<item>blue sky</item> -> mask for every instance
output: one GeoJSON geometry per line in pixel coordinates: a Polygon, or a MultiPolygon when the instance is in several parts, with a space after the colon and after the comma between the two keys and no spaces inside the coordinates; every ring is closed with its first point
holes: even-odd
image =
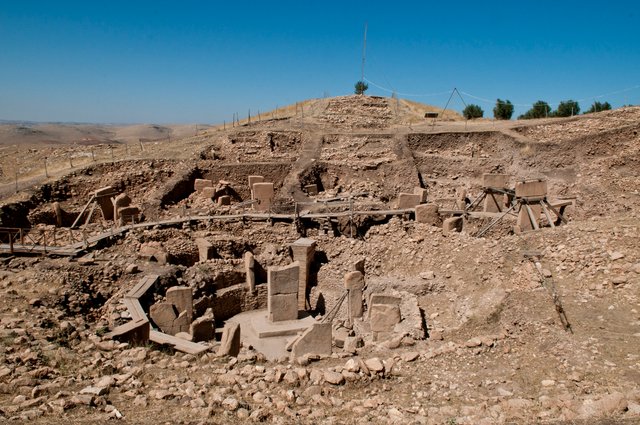
{"type": "MultiPolygon", "coordinates": [[[[217,123],[231,120],[233,112],[264,111],[309,98],[350,94],[360,76],[364,23],[368,23],[365,77],[375,85],[404,94],[437,96],[400,96],[443,107],[453,87],[460,89],[467,103],[478,103],[490,117],[493,105],[478,99],[508,99],[517,105],[516,114],[526,111],[526,105],[542,99],[552,104],[564,99],[578,99],[584,111],[598,95],[615,106],[640,103],[640,6],[635,1],[497,1],[489,2],[321,1],[233,2],[195,1],[0,1],[0,119],[93,122],[217,123]]],[[[371,84],[368,94],[386,95],[390,93],[371,84]]],[[[462,110],[460,99],[452,107],[462,110]]]]}

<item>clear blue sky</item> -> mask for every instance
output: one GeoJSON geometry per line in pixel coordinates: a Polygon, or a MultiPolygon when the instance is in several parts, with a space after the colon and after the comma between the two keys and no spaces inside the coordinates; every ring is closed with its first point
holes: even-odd
{"type": "MultiPolygon", "coordinates": [[[[408,94],[449,93],[454,87],[473,96],[494,100],[498,97],[523,105],[541,99],[553,104],[565,99],[581,99],[583,111],[593,102],[593,96],[635,87],[630,90],[600,98],[620,107],[624,103],[640,104],[640,4],[635,1],[424,1],[414,2],[394,1],[259,1],[58,1],[0,0],[0,119],[96,122],[215,123],[231,119],[233,112],[263,111],[309,98],[350,94],[360,74],[364,22],[368,22],[366,77],[374,84],[408,94]]],[[[406,98],[443,106],[449,94],[406,98]]],[[[493,105],[465,96],[465,101],[480,104],[490,117],[493,105]]],[[[391,95],[371,84],[368,94],[391,95]]],[[[462,103],[458,100],[452,105],[460,111],[462,103]]],[[[518,106],[515,113],[523,113],[526,107],[518,106]]]]}

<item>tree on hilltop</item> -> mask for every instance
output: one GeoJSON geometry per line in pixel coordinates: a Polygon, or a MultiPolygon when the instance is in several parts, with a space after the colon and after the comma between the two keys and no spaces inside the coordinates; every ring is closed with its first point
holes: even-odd
{"type": "Polygon", "coordinates": [[[585,114],[588,113],[598,112],[607,110],[611,110],[612,108],[608,101],[603,102],[595,101],[587,111],[585,111],[585,114]]]}
{"type": "Polygon", "coordinates": [[[512,103],[508,100],[502,101],[499,97],[496,101],[496,105],[493,109],[494,118],[500,120],[510,120],[512,116],[514,111],[514,107],[512,103]]]}
{"type": "Polygon", "coordinates": [[[355,83],[355,94],[361,95],[364,94],[365,91],[368,90],[368,84],[367,84],[363,81],[357,81],[359,82],[355,83]]]}
{"type": "Polygon", "coordinates": [[[466,119],[470,119],[479,118],[483,117],[484,112],[481,108],[480,106],[472,104],[468,104],[463,111],[463,115],[466,119]]]}
{"type": "Polygon", "coordinates": [[[561,101],[556,111],[554,111],[553,116],[558,117],[567,117],[576,115],[580,112],[580,107],[577,101],[571,100],[561,101]]]}
{"type": "Polygon", "coordinates": [[[544,118],[549,116],[551,109],[547,102],[540,100],[533,104],[531,109],[526,112],[518,117],[518,119],[527,119],[544,118]]]}

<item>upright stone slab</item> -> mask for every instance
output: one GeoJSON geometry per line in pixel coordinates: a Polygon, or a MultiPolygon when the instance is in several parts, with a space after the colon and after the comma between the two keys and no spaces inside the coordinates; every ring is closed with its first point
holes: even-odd
{"type": "Polygon", "coordinates": [[[247,251],[244,255],[245,270],[246,276],[246,285],[248,290],[252,293],[255,291],[256,278],[255,277],[255,259],[253,253],[247,251]]]}
{"type": "Polygon", "coordinates": [[[422,196],[417,194],[409,193],[400,193],[398,199],[398,209],[403,209],[414,208],[419,205],[422,198],[422,196]]]}
{"type": "Polygon", "coordinates": [[[254,195],[253,186],[254,184],[258,183],[262,183],[264,182],[264,178],[263,176],[255,175],[249,175],[248,178],[249,187],[251,192],[251,200],[256,199],[254,195]]]}
{"type": "Polygon", "coordinates": [[[197,192],[201,192],[204,188],[209,187],[213,187],[213,182],[212,180],[202,179],[195,179],[194,184],[194,190],[197,192]]]}
{"type": "Polygon", "coordinates": [[[212,187],[205,187],[201,189],[202,190],[197,193],[199,193],[199,197],[209,199],[213,199],[216,193],[216,188],[212,187]]]}
{"type": "Polygon", "coordinates": [[[359,271],[364,277],[365,273],[365,258],[361,258],[353,263],[353,270],[351,271],[359,271]]]}
{"type": "Polygon", "coordinates": [[[373,334],[374,341],[376,341],[390,337],[394,330],[396,324],[400,323],[401,319],[400,302],[400,298],[378,293],[371,295],[369,305],[369,315],[370,327],[373,334]]]}
{"type": "Polygon", "coordinates": [[[428,203],[415,206],[415,216],[416,222],[421,223],[428,224],[434,226],[438,226],[441,220],[440,218],[438,205],[434,203],[428,203]]]}
{"type": "Polygon", "coordinates": [[[114,215],[114,220],[118,220],[120,218],[118,215],[118,210],[125,207],[129,206],[131,203],[131,199],[126,193],[122,193],[118,195],[112,200],[114,215]]]}
{"type": "Polygon", "coordinates": [[[172,287],[167,290],[166,295],[167,302],[171,303],[175,305],[179,313],[186,312],[187,317],[190,325],[193,315],[193,310],[192,289],[189,287],[175,286],[177,287],[172,287]]]}
{"type": "Polygon", "coordinates": [[[451,217],[443,221],[443,234],[448,234],[454,232],[461,232],[463,227],[463,217],[451,217]]]}
{"type": "Polygon", "coordinates": [[[268,268],[267,272],[268,276],[267,304],[269,321],[274,322],[298,319],[298,296],[300,267],[298,262],[295,262],[287,266],[277,267],[273,266],[268,268]]]}
{"type": "MultiPolygon", "coordinates": [[[[535,230],[529,216],[524,205],[523,205],[520,210],[518,214],[517,223],[517,230],[522,231],[526,231],[535,230]]],[[[532,209],[532,212],[537,224],[539,222],[540,216],[542,212],[542,208],[539,204],[537,205],[533,204],[528,206],[532,209]]]]}
{"type": "Polygon", "coordinates": [[[220,206],[224,206],[231,205],[231,196],[227,195],[222,195],[218,197],[218,205],[220,206]]]}
{"type": "Polygon", "coordinates": [[[351,319],[363,317],[363,292],[365,283],[363,274],[359,271],[353,271],[346,274],[344,278],[344,287],[348,290],[347,305],[349,317],[351,319]]]}
{"type": "Polygon", "coordinates": [[[419,195],[420,199],[419,203],[422,204],[427,202],[427,198],[428,192],[426,188],[416,187],[415,187],[413,192],[415,195],[419,195]]]}
{"type": "Polygon", "coordinates": [[[301,336],[292,344],[292,357],[295,359],[307,354],[314,355],[331,355],[332,351],[332,325],[329,321],[328,323],[315,323],[303,332],[301,336]]]}
{"type": "Polygon", "coordinates": [[[254,183],[253,188],[254,199],[259,201],[253,204],[254,209],[258,211],[267,211],[270,209],[274,195],[274,184],[269,182],[265,182],[261,183],[254,183]]]}
{"type": "MultiPolygon", "coordinates": [[[[504,190],[508,188],[508,184],[510,176],[506,174],[483,174],[483,185],[485,189],[491,189],[491,188],[504,190]]],[[[504,196],[500,193],[493,193],[489,190],[485,198],[483,212],[502,212],[504,208],[504,196]]]]}
{"type": "Polygon", "coordinates": [[[204,262],[212,258],[215,254],[215,248],[210,242],[203,238],[197,238],[195,241],[198,248],[199,254],[199,261],[204,262]]]}
{"type": "Polygon", "coordinates": [[[193,321],[190,326],[190,334],[194,342],[208,341],[212,340],[215,336],[215,329],[213,316],[212,314],[203,316],[193,321]]]}
{"type": "Polygon", "coordinates": [[[173,304],[166,302],[154,303],[156,304],[151,305],[149,312],[149,316],[162,332],[173,335],[172,331],[173,329],[173,324],[177,317],[178,316],[175,308],[173,304]]]}
{"type": "Polygon", "coordinates": [[[140,208],[136,206],[130,206],[122,207],[118,208],[117,213],[118,219],[120,224],[123,225],[129,223],[134,223],[139,222],[140,212],[140,208]]]}
{"type": "Polygon", "coordinates": [[[101,210],[103,216],[105,220],[112,220],[114,217],[114,213],[113,204],[111,198],[115,191],[111,186],[107,186],[99,189],[94,192],[95,199],[97,203],[101,210]]]}
{"type": "Polygon", "coordinates": [[[307,292],[310,285],[309,278],[311,267],[315,254],[316,241],[308,238],[300,238],[290,245],[294,261],[298,262],[300,266],[299,284],[298,293],[298,310],[305,310],[310,308],[307,298],[307,292]]]}
{"type": "Polygon", "coordinates": [[[304,186],[304,189],[307,194],[311,196],[314,196],[318,194],[318,188],[316,184],[310,184],[304,186]]]}
{"type": "Polygon", "coordinates": [[[515,190],[515,194],[516,198],[523,198],[528,200],[539,199],[546,197],[547,193],[547,180],[528,180],[526,181],[522,181],[516,182],[515,190]]]}
{"type": "Polygon", "coordinates": [[[218,355],[224,356],[226,355],[236,357],[238,356],[240,350],[241,340],[241,329],[239,324],[234,322],[227,324],[223,330],[221,344],[218,350],[218,355]]]}

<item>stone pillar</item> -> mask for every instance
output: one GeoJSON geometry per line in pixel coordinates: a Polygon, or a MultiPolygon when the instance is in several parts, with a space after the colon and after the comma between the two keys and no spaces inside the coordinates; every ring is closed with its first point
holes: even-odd
{"type": "Polygon", "coordinates": [[[251,192],[251,198],[252,200],[256,199],[254,193],[253,185],[256,183],[260,183],[264,182],[264,178],[263,176],[253,175],[249,175],[248,178],[249,187],[251,192]]]}
{"type": "MultiPolygon", "coordinates": [[[[483,174],[483,187],[486,189],[494,188],[499,189],[507,189],[508,187],[509,175],[505,174],[483,174]]],[[[503,194],[499,193],[493,193],[489,190],[485,198],[483,212],[500,212],[504,209],[503,200],[503,194]]]]}
{"type": "Polygon", "coordinates": [[[415,211],[415,216],[416,222],[421,223],[428,224],[434,226],[439,226],[440,222],[439,208],[437,204],[433,203],[429,203],[416,206],[415,211]]]}
{"type": "Polygon", "coordinates": [[[268,277],[267,305],[268,317],[271,322],[274,322],[298,319],[298,284],[300,272],[300,266],[298,262],[295,262],[290,265],[281,267],[269,267],[267,271],[268,277]]]}
{"type": "Polygon", "coordinates": [[[348,312],[350,321],[355,318],[361,318],[363,315],[363,293],[365,281],[364,280],[364,275],[359,271],[353,271],[346,274],[344,278],[344,283],[345,287],[348,291],[347,302],[348,312]]]}
{"type": "Polygon", "coordinates": [[[255,274],[255,260],[254,255],[250,252],[246,252],[244,255],[245,268],[246,276],[246,284],[249,291],[253,293],[255,290],[255,285],[256,281],[255,274]]]}
{"type": "Polygon", "coordinates": [[[166,295],[167,302],[172,304],[175,306],[179,313],[186,312],[188,319],[190,325],[193,315],[193,300],[192,289],[189,287],[179,287],[175,286],[177,287],[172,287],[167,290],[166,295]]]}
{"type": "Polygon", "coordinates": [[[210,242],[203,238],[199,238],[195,240],[199,253],[199,261],[204,262],[212,258],[214,254],[215,250],[213,246],[210,242]]]}
{"type": "Polygon", "coordinates": [[[258,211],[267,211],[270,209],[271,205],[274,195],[274,183],[265,182],[261,183],[255,183],[253,186],[253,193],[254,199],[259,202],[253,204],[254,209],[258,211]]]}
{"type": "Polygon", "coordinates": [[[206,187],[213,187],[213,182],[212,180],[202,179],[195,179],[194,184],[194,190],[198,192],[200,192],[206,187]]]}
{"type": "Polygon", "coordinates": [[[463,218],[458,216],[454,217],[451,217],[443,221],[443,234],[447,234],[453,232],[461,232],[463,227],[463,218]]]}
{"type": "Polygon", "coordinates": [[[414,208],[420,204],[422,197],[420,194],[406,193],[400,193],[398,197],[398,204],[397,209],[403,209],[414,208]]]}
{"type": "Polygon", "coordinates": [[[415,186],[413,193],[420,196],[420,202],[418,203],[422,204],[427,202],[427,196],[428,192],[426,188],[416,187],[415,186]]]}
{"type": "Polygon", "coordinates": [[[309,275],[315,252],[316,241],[306,238],[300,238],[290,245],[293,256],[293,260],[300,264],[299,286],[298,293],[298,306],[299,310],[306,310],[310,308],[310,305],[307,299],[307,291],[309,287],[309,275]]]}
{"type": "Polygon", "coordinates": [[[105,220],[112,220],[114,217],[114,213],[113,204],[110,197],[115,192],[111,185],[103,188],[99,189],[94,192],[96,202],[100,208],[102,213],[105,220]]]}
{"type": "Polygon", "coordinates": [[[121,208],[129,206],[131,203],[131,198],[125,193],[121,193],[112,200],[114,215],[114,220],[118,220],[119,219],[118,210],[121,208]]]}

